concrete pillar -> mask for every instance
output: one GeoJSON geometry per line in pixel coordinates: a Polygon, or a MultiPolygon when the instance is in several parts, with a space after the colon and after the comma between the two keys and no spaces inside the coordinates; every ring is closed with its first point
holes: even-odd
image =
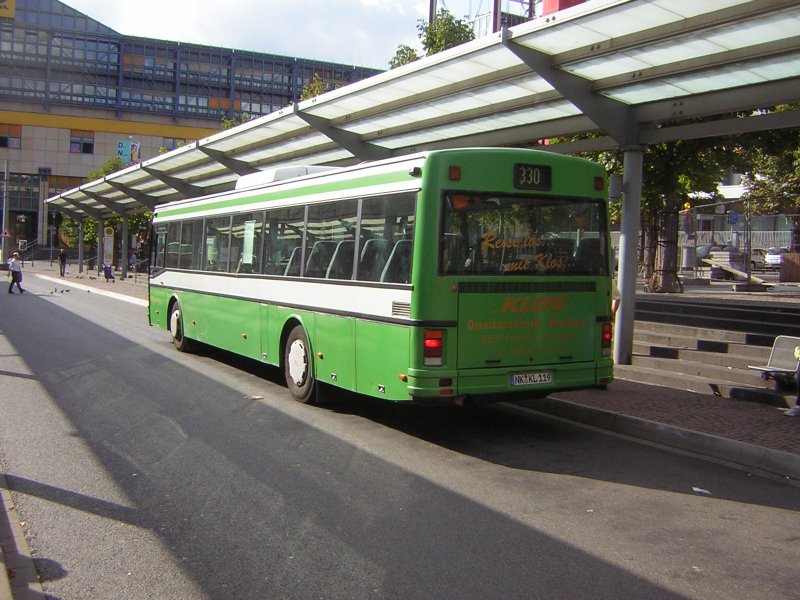
{"type": "Polygon", "coordinates": [[[619,258],[619,279],[618,284],[621,301],[616,317],[614,343],[614,359],[617,364],[631,364],[632,356],[636,285],[638,266],[638,254],[637,249],[641,215],[642,178],[643,166],[643,147],[624,148],[622,200],[622,213],[619,258]]]}

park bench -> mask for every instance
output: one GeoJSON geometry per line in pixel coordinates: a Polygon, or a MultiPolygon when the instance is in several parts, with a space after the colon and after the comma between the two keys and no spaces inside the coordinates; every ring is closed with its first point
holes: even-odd
{"type": "Polygon", "coordinates": [[[749,365],[748,368],[761,371],[762,379],[767,380],[772,379],[784,383],[789,383],[792,378],[796,376],[799,362],[794,353],[795,348],[800,346],[800,337],[780,335],[775,338],[767,365],[757,366],[749,365]]]}

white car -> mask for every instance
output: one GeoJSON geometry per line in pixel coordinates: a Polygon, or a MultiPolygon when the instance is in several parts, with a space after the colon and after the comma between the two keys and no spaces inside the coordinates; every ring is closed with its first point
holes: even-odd
{"type": "Polygon", "coordinates": [[[751,254],[751,270],[765,270],[766,266],[766,251],[762,249],[758,248],[756,249],[752,249],[751,254]]]}
{"type": "Polygon", "coordinates": [[[767,251],[765,258],[765,268],[775,269],[775,270],[779,269],[782,261],[782,254],[787,253],[789,248],[770,247],[767,251]]]}

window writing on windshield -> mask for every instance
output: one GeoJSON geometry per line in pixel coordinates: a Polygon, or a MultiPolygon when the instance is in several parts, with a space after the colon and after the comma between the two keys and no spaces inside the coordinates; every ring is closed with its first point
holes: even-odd
{"type": "Polygon", "coordinates": [[[444,192],[441,242],[440,247],[440,273],[450,275],[530,275],[543,274],[608,275],[609,263],[607,252],[605,204],[598,200],[460,192],[444,192]]]}

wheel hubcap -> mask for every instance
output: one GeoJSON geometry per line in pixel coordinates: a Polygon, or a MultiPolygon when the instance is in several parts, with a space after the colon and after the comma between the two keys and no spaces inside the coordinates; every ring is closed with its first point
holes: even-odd
{"type": "Polygon", "coordinates": [[[173,338],[179,338],[180,334],[180,310],[174,310],[171,315],[170,324],[170,328],[173,338]]]}
{"type": "Polygon", "coordinates": [[[307,373],[307,363],[306,352],[304,344],[301,340],[296,340],[291,344],[287,358],[288,371],[291,378],[297,386],[302,386],[305,381],[307,373]]]}

